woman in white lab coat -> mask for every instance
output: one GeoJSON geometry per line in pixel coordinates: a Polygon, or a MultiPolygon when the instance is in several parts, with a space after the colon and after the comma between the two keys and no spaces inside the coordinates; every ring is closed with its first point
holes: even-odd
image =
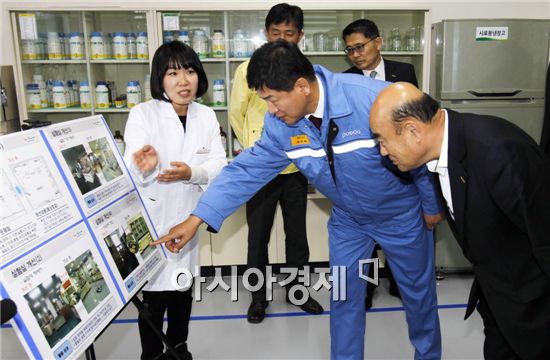
{"type": "MultiPolygon", "coordinates": [[[[192,100],[204,94],[208,87],[207,77],[197,55],[189,46],[174,40],[158,48],[153,59],[151,77],[151,91],[153,99],[134,107],[130,112],[124,135],[126,142],[125,160],[132,174],[159,236],[166,234],[170,228],[189,216],[206,187],[219,173],[226,162],[226,155],[220,137],[219,125],[213,110],[192,100]]],[[[182,359],[193,359],[187,348],[187,338],[192,299],[192,289],[180,292],[174,278],[185,268],[195,275],[198,264],[199,240],[197,236],[178,254],[166,251],[168,261],[164,268],[151,278],[143,292],[144,301],[148,306],[156,327],[162,330],[163,318],[166,311],[168,319],[167,337],[175,347],[182,359]]],[[[142,359],[165,359],[164,346],[146,322],[141,317],[138,321],[142,346],[142,359]]]]}

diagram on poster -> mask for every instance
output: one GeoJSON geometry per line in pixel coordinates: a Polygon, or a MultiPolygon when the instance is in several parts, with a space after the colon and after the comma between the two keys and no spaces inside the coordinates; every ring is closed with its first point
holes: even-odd
{"type": "Polygon", "coordinates": [[[77,206],[71,198],[70,191],[67,187],[38,131],[31,130],[23,133],[17,133],[5,136],[0,139],[1,149],[1,178],[2,187],[0,193],[1,216],[0,239],[0,250],[3,265],[9,263],[16,257],[50,238],[63,229],[73,225],[81,219],[77,206]]]}
{"type": "Polygon", "coordinates": [[[131,298],[167,260],[162,248],[149,245],[157,238],[154,227],[103,118],[98,115],[41,128],[0,137],[1,176],[0,203],[1,208],[0,249],[2,260],[0,267],[0,294],[2,298],[10,298],[16,302],[19,310],[12,323],[29,356],[36,359],[53,358],[61,360],[79,357],[131,298]]]}

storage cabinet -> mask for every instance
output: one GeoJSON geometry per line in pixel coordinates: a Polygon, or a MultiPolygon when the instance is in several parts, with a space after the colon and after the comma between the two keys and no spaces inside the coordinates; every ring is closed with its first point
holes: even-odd
{"type": "MultiPolygon", "coordinates": [[[[32,11],[9,7],[15,52],[16,82],[21,119],[40,120],[59,122],[94,114],[104,114],[112,131],[124,129],[129,111],[127,107],[117,108],[113,106],[103,109],[99,108],[95,88],[98,81],[113,81],[118,95],[125,94],[128,81],[138,80],[143,90],[154,52],[164,42],[180,38],[186,41],[199,53],[209,80],[209,89],[200,101],[214,109],[220,124],[228,135],[228,157],[232,157],[233,134],[230,129],[227,113],[233,75],[237,66],[248,59],[254,50],[265,42],[265,17],[270,5],[261,5],[264,10],[239,10],[235,7],[221,10],[186,10],[187,4],[182,4],[181,9],[148,8],[144,10],[135,10],[128,6],[119,6],[116,11],[99,6],[88,5],[84,11],[46,11],[47,5],[37,3],[32,11]],[[62,109],[49,107],[31,109],[26,94],[26,85],[33,82],[33,75],[42,75],[44,80],[65,80],[88,81],[92,101],[90,107],[84,109],[77,105],[62,109]],[[97,32],[108,34],[147,32],[148,57],[139,59],[98,59],[92,56],[91,35],[97,32]],[[51,59],[29,56],[29,25],[29,18],[35,18],[37,39],[45,41],[47,55],[47,33],[82,33],[84,52],[82,59],[51,59]],[[214,80],[223,80],[226,104],[214,104],[214,80]],[[216,29],[223,33],[223,53],[218,52],[220,41],[213,39],[216,29]]],[[[385,47],[381,54],[386,58],[412,63],[415,67],[420,87],[427,91],[428,75],[430,12],[425,9],[370,10],[361,8],[364,4],[358,2],[343,10],[304,10],[304,36],[299,46],[313,63],[320,64],[335,72],[341,72],[352,66],[343,52],[344,45],[340,33],[346,25],[359,18],[372,19],[382,31],[385,47]],[[399,52],[391,47],[394,28],[399,28],[401,39],[399,52]],[[408,46],[408,31],[415,28],[414,46],[408,46]],[[427,43],[421,44],[423,38],[427,43]]],[[[200,256],[202,265],[246,264],[247,230],[245,211],[242,206],[224,225],[219,234],[211,234],[201,228],[200,256]]],[[[308,205],[307,225],[311,256],[310,261],[328,261],[328,237],[325,224],[330,214],[330,201],[312,195],[308,205]]],[[[285,262],[284,232],[281,213],[279,209],[274,222],[269,249],[270,262],[281,263],[285,262]]]]}

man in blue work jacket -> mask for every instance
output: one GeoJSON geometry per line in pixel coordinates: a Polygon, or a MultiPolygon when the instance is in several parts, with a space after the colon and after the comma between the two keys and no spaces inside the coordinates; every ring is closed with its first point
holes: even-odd
{"type": "Polygon", "coordinates": [[[439,359],[441,355],[441,343],[435,284],[434,257],[434,246],[431,229],[441,218],[432,180],[425,167],[405,174],[385,164],[369,126],[370,107],[376,96],[389,83],[348,74],[334,74],[319,66],[313,66],[295,45],[282,41],[264,44],[252,57],[248,69],[247,82],[268,104],[263,136],[253,147],[246,150],[227,166],[203,195],[197,207],[187,220],[171,229],[169,233],[154,244],[165,243],[170,251],[178,252],[193,235],[201,223],[205,222],[215,231],[219,230],[223,221],[288,165],[293,162],[317,189],[333,202],[332,214],[328,224],[331,267],[341,266],[346,268],[347,300],[330,300],[331,359],[364,359],[365,314],[364,309],[366,282],[359,278],[359,262],[370,257],[376,242],[381,246],[393,270],[404,304],[411,342],[415,348],[415,359],[439,359]]]}

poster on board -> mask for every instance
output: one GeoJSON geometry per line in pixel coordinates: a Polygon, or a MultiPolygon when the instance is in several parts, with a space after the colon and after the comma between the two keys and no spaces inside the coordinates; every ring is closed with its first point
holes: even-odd
{"type": "Polygon", "coordinates": [[[12,134],[0,137],[1,177],[0,204],[1,208],[0,245],[0,294],[2,298],[10,298],[16,302],[19,311],[11,323],[30,358],[62,360],[79,357],[125,305],[166,261],[166,256],[161,247],[153,247],[149,244],[158,237],[142,201],[102,116],[92,116],[37,129],[12,134]]]}

